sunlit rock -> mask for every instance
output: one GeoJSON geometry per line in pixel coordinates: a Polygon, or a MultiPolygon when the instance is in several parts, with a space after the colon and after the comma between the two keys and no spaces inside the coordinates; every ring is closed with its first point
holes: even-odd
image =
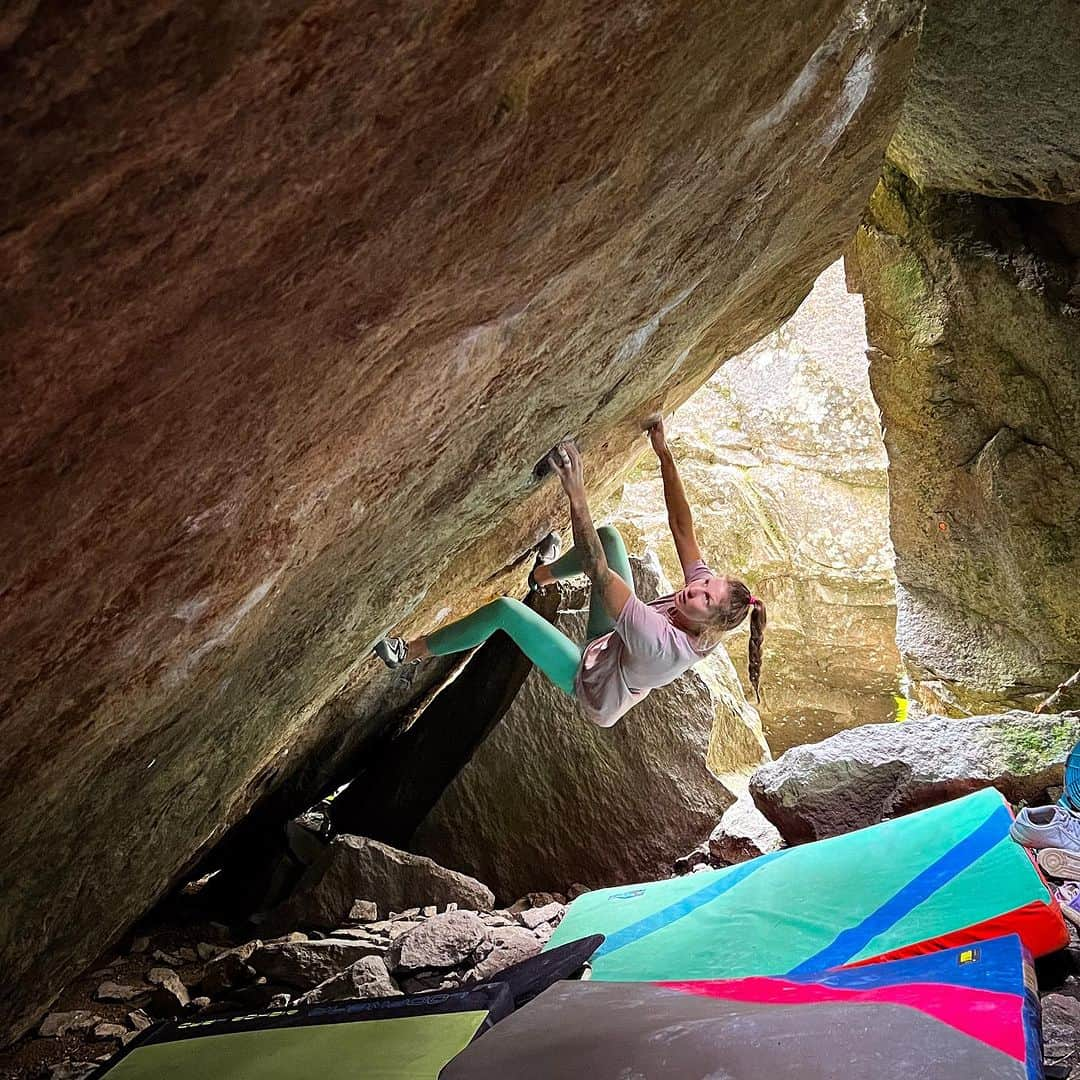
{"type": "MultiPolygon", "coordinates": [[[[895,608],[885,451],[867,376],[862,304],[845,289],[842,265],[837,263],[822,275],[811,294],[784,328],[729,362],[674,415],[669,436],[691,504],[704,556],[716,571],[740,577],[766,600],[769,620],[765,638],[761,715],[773,753],[849,726],[893,719],[899,662],[894,639],[895,608]]],[[[646,452],[610,515],[635,545],[656,546],[668,576],[678,576],[679,567],[666,518],[659,472],[651,452],[646,452]]],[[[740,672],[746,673],[747,624],[724,642],[740,672]]]]}

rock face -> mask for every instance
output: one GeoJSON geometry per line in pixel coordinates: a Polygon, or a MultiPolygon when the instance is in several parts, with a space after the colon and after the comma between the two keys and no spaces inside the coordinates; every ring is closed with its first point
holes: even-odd
{"type": "Polygon", "coordinates": [[[1075,201],[1080,195],[1080,83],[1077,60],[1080,55],[1080,20],[1074,0],[1043,0],[1035,8],[1025,0],[928,0],[919,49],[900,122],[888,156],[923,187],[1048,200],[1075,201]]]}
{"type": "Polygon", "coordinates": [[[918,695],[932,710],[959,715],[1018,705],[1030,707],[1080,666],[1080,351],[1080,206],[923,193],[898,171],[889,169],[873,196],[866,224],[857,234],[848,259],[852,285],[864,293],[874,394],[881,406],[889,459],[891,521],[898,585],[897,638],[918,695]]]}
{"type": "MultiPolygon", "coordinates": [[[[726,733],[712,742],[714,752],[725,752],[718,771],[742,779],[766,756],[755,711],[744,702],[731,662],[719,651],[672,684],[654,691],[611,729],[598,729],[584,718],[573,701],[556,689],[537,671],[529,675],[509,711],[447,791],[413,838],[413,847],[448,865],[460,867],[488,882],[499,896],[513,897],[532,890],[564,888],[573,881],[595,886],[664,875],[673,855],[705,837],[734,796],[705,766],[713,728],[726,733]]],[[[654,562],[632,559],[637,594],[648,600],[672,590],[654,562]]],[[[579,642],[585,637],[584,590],[566,590],[569,610],[558,616],[557,627],[579,642]]]]}
{"type": "Polygon", "coordinates": [[[369,645],[401,619],[427,627],[440,607],[459,605],[548,529],[557,492],[532,480],[532,464],[567,430],[581,435],[594,481],[611,479],[624,462],[643,412],[680,402],[718,366],[787,317],[854,228],[893,130],[915,45],[916,0],[750,0],[722,6],[677,0],[568,9],[561,3],[381,6],[336,0],[314,7],[278,2],[196,6],[165,0],[118,11],[98,0],[87,6],[19,4],[2,18],[0,262],[10,273],[0,323],[3,372],[4,582],[0,628],[5,664],[0,741],[0,965],[12,990],[0,1008],[0,1039],[30,1025],[57,990],[251,808],[286,783],[308,784],[309,804],[326,778],[315,765],[361,747],[375,722],[322,707],[369,681],[369,645]]]}
{"type": "MultiPolygon", "coordinates": [[[[729,362],[676,413],[669,425],[671,441],[692,506],[699,539],[715,570],[739,576],[766,599],[770,616],[764,647],[762,721],[773,753],[854,725],[893,719],[900,663],[896,647],[893,554],[889,536],[887,463],[876,406],[868,384],[862,302],[846,292],[841,262],[822,274],[799,310],[783,328],[729,362]]],[[[644,453],[610,515],[636,547],[656,547],[668,576],[677,581],[679,566],[667,523],[659,474],[652,452],[644,453]]],[[[745,674],[748,628],[746,624],[725,642],[738,670],[745,674]]]]}
{"type": "Polygon", "coordinates": [[[758,771],[751,780],[750,792],[755,802],[788,842],[799,843],[835,836],[994,785],[1013,802],[1043,798],[1048,788],[1062,783],[1064,757],[1080,737],[1080,713],[1041,716],[1015,711],[957,720],[934,716],[901,724],[868,726],[841,732],[817,744],[794,748],[758,771]]]}
{"type": "Polygon", "coordinates": [[[357,897],[374,898],[375,904],[385,910],[401,911],[431,901],[442,906],[452,902],[468,908],[490,908],[494,901],[491,891],[479,881],[441,866],[431,860],[363,837],[339,835],[299,882],[294,893],[281,910],[274,915],[274,923],[329,929],[339,926],[349,918],[357,897]]]}
{"type": "Polygon", "coordinates": [[[758,809],[748,793],[742,796],[725,811],[718,824],[709,837],[708,846],[709,855],[720,865],[739,863],[779,849],[783,846],[783,840],[775,826],[758,809]]]}

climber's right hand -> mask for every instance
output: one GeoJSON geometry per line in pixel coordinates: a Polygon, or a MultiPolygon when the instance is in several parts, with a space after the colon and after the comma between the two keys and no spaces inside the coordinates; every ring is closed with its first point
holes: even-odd
{"type": "Polygon", "coordinates": [[[549,456],[551,467],[558,475],[564,490],[568,496],[584,494],[584,483],[583,464],[580,452],[572,439],[561,443],[552,450],[549,456]]]}

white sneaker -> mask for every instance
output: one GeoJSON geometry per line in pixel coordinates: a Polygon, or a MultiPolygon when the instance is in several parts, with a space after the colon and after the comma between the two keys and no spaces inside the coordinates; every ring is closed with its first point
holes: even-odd
{"type": "Polygon", "coordinates": [[[1010,836],[1019,843],[1027,847],[1037,849],[1054,848],[1080,855],[1080,816],[1072,813],[1059,805],[1042,806],[1020,810],[1010,829],[1010,836]]]}
{"type": "Polygon", "coordinates": [[[1039,850],[1037,854],[1037,860],[1041,869],[1049,876],[1074,882],[1080,880],[1080,853],[1057,848],[1045,848],[1039,850]]]}

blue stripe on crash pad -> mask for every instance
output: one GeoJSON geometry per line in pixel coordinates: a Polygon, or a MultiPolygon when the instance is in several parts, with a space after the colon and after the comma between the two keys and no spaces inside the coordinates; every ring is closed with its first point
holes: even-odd
{"type": "Polygon", "coordinates": [[[731,869],[696,891],[608,936],[603,944],[593,956],[598,957],[611,953],[677,921],[730,890],[773,859],[786,852],[776,851],[756,858],[731,869]]]}
{"type": "Polygon", "coordinates": [[[873,939],[891,927],[1007,837],[1012,817],[1006,805],[999,805],[985,821],[855,926],[842,931],[829,945],[788,972],[793,977],[834,967],[848,962],[873,939]]]}

